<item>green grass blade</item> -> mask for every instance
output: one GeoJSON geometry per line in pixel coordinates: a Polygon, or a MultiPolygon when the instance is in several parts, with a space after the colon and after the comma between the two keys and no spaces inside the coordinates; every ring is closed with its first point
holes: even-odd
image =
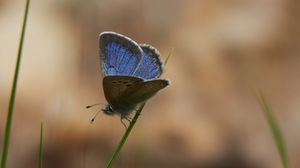
{"type": "Polygon", "coordinates": [[[40,133],[40,137],[39,152],[39,161],[38,168],[42,168],[43,154],[43,143],[44,145],[43,140],[44,142],[43,138],[44,134],[43,136],[44,132],[43,134],[43,123],[41,123],[40,133]]]}
{"type": "Polygon", "coordinates": [[[261,92],[258,94],[258,98],[262,109],[267,119],[267,120],[272,132],[274,140],[277,146],[278,151],[280,155],[282,163],[284,168],[290,168],[290,165],[289,161],[287,151],[282,134],[279,127],[278,123],[266,99],[262,93],[261,92]]]}
{"type": "Polygon", "coordinates": [[[169,60],[169,59],[173,53],[174,49],[175,48],[171,48],[169,52],[167,57],[164,62],[164,66],[166,66],[169,60]]]}
{"type": "Polygon", "coordinates": [[[106,167],[107,168],[111,168],[115,160],[119,154],[129,135],[137,120],[144,107],[145,104],[143,104],[137,111],[134,117],[130,123],[130,124],[123,136],[114,152],[113,153],[112,157],[111,158],[106,167]]]}
{"type": "Polygon", "coordinates": [[[25,33],[26,26],[29,8],[30,0],[27,0],[26,3],[24,16],[23,20],[22,29],[20,37],[19,45],[17,59],[15,69],[14,77],[12,87],[10,99],[7,116],[6,123],[5,133],[4,137],[2,154],[1,163],[1,168],[5,168],[7,163],[8,151],[10,139],[10,134],[12,122],[14,106],[18,78],[20,65],[21,58],[25,33]]]}

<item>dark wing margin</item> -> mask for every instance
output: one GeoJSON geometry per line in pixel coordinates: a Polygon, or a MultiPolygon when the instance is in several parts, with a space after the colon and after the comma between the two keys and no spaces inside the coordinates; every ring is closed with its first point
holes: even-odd
{"type": "Polygon", "coordinates": [[[135,71],[141,61],[143,52],[141,48],[136,42],[129,38],[123,35],[113,32],[102,32],[99,37],[100,56],[101,64],[104,76],[113,75],[132,75],[135,71]]]}

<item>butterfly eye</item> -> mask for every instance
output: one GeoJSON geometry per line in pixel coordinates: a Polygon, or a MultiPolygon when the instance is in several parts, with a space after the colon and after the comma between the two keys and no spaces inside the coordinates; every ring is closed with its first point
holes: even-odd
{"type": "Polygon", "coordinates": [[[110,115],[114,114],[114,110],[112,109],[111,105],[106,105],[104,109],[101,109],[101,111],[102,111],[106,114],[110,115]]]}

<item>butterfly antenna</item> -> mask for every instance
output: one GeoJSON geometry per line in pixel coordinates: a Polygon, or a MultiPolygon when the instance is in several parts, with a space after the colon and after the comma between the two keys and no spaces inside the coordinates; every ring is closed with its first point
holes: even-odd
{"type": "Polygon", "coordinates": [[[86,106],[87,109],[98,105],[102,105],[102,103],[97,103],[95,104],[94,104],[86,106]]]}
{"type": "Polygon", "coordinates": [[[91,119],[90,123],[92,124],[95,120],[95,119],[97,116],[102,110],[98,110],[100,111],[97,111],[93,118],[91,119]]]}

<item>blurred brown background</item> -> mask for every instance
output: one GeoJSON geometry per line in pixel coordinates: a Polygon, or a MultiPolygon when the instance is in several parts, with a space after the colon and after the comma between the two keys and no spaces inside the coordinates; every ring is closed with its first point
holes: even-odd
{"type": "MultiPolygon", "coordinates": [[[[12,131],[8,166],[12,168],[37,167],[39,132],[40,122],[45,124],[45,149],[44,168],[97,168],[105,166],[124,131],[118,116],[112,117],[102,114],[98,116],[94,124],[90,124],[90,120],[99,107],[86,110],[84,106],[99,102],[105,103],[102,88],[101,72],[98,55],[98,36],[101,31],[115,31],[128,36],[140,43],[148,43],[156,46],[164,59],[172,47],[176,48],[162,77],[172,80],[172,86],[165,89],[148,102],[114,167],[129,168],[177,167],[198,168],[281,168],[281,162],[270,131],[256,98],[255,93],[258,89],[262,90],[268,98],[277,117],[285,138],[292,167],[300,167],[300,136],[299,132],[300,128],[300,56],[300,2],[296,0],[180,0],[63,0],[50,0],[42,1],[32,0],[30,10],[20,74],[12,131]]],[[[3,142],[4,128],[25,2],[24,0],[0,0],[0,149],[3,142]]]]}

